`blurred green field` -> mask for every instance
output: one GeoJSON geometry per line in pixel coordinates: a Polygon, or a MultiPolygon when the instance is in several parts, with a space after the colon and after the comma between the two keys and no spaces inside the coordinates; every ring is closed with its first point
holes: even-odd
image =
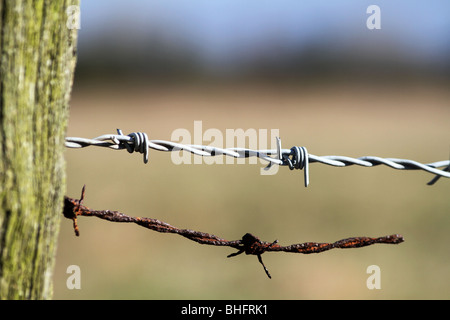
{"type": "MultiPolygon", "coordinates": [[[[85,203],[90,208],[117,210],[131,215],[156,218],[178,227],[207,232],[233,241],[250,232],[266,241],[278,240],[283,245],[305,242],[331,242],[353,236],[379,236],[397,233],[404,235],[405,242],[398,245],[377,245],[356,249],[337,249],[318,254],[265,253],[262,258],[273,276],[269,281],[255,256],[242,255],[227,260],[233,249],[201,245],[176,235],[157,233],[135,225],[112,223],[94,218],[81,217],[78,222],[81,234],[79,238],[74,236],[71,221],[62,218],[54,281],[54,299],[450,299],[450,265],[450,222],[449,179],[441,179],[434,187],[426,184],[433,176],[421,171],[401,171],[382,166],[366,168],[356,166],[337,168],[315,163],[310,165],[310,187],[303,187],[303,172],[280,168],[276,175],[261,176],[259,171],[265,164],[206,165],[174,165],[169,154],[151,150],[149,163],[144,165],[140,154],[91,147],[83,149],[67,149],[67,195],[78,198],[83,184],[87,185],[85,203]],[[66,288],[67,267],[74,264],[81,267],[81,290],[70,290],[66,288]],[[366,268],[377,264],[381,270],[381,290],[368,290],[366,268]]],[[[91,138],[121,129],[126,133],[143,130],[152,139],[170,140],[172,132],[179,128],[193,129],[194,121],[202,120],[204,129],[279,129],[283,147],[306,146],[313,155],[375,156],[410,159],[425,163],[445,160],[449,157],[450,93],[447,88],[424,84],[360,86],[336,86],[210,86],[75,87],[72,100],[68,136],[91,138]]]]}

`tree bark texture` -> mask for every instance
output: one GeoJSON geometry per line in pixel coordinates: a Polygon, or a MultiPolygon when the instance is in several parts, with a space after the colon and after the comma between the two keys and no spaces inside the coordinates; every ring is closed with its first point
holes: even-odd
{"type": "Polygon", "coordinates": [[[68,27],[67,22],[70,17],[67,12],[68,6],[79,5],[78,0],[0,0],[0,299],[50,299],[52,295],[52,279],[58,234],[65,190],[64,142],[69,112],[69,102],[76,59],[76,45],[77,29],[68,27]]]}

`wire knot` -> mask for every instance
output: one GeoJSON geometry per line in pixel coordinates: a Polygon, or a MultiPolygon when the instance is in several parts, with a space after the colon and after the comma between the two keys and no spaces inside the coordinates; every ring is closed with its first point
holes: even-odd
{"type": "Polygon", "coordinates": [[[240,242],[241,247],[239,251],[228,255],[228,259],[230,257],[236,256],[245,252],[245,254],[250,255],[256,255],[258,258],[258,260],[263,267],[268,277],[271,278],[271,276],[268,270],[265,266],[262,260],[261,255],[266,251],[273,246],[278,243],[278,239],[271,243],[263,242],[257,237],[249,233],[246,233],[240,242]]]}
{"type": "Polygon", "coordinates": [[[266,250],[278,242],[277,240],[272,243],[263,242],[257,237],[249,233],[246,233],[243,237],[241,241],[241,243],[243,246],[244,252],[248,255],[259,255],[263,254],[266,250]]]}
{"type": "Polygon", "coordinates": [[[77,222],[77,217],[81,214],[85,192],[85,186],[86,188],[85,184],[82,189],[81,195],[80,199],[72,199],[66,196],[65,196],[64,200],[64,204],[63,213],[65,217],[72,220],[73,222],[73,226],[76,237],[80,234],[77,222]]]}
{"type": "Polygon", "coordinates": [[[309,155],[306,147],[301,147],[293,146],[289,154],[283,154],[283,158],[282,160],[284,165],[288,165],[291,170],[297,169],[301,170],[304,169],[304,173],[305,187],[309,186],[309,155]]]}
{"type": "MultiPolygon", "coordinates": [[[[143,154],[143,159],[144,163],[148,163],[148,155],[149,141],[148,137],[146,133],[138,132],[133,132],[133,133],[126,135],[132,139],[128,141],[120,141],[119,144],[124,147],[126,148],[129,153],[138,152],[142,154],[143,154]]],[[[123,135],[122,131],[120,129],[116,129],[119,135],[123,135]]]]}

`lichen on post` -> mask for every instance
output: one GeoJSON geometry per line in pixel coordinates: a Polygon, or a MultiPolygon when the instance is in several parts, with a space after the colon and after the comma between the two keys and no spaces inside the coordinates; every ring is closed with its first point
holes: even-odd
{"type": "Polygon", "coordinates": [[[68,14],[67,7],[80,5],[78,0],[55,1],[47,0],[0,0],[0,299],[50,299],[52,295],[52,279],[61,212],[63,207],[65,188],[64,139],[68,121],[70,97],[76,60],[77,29],[67,27],[68,14]]]}

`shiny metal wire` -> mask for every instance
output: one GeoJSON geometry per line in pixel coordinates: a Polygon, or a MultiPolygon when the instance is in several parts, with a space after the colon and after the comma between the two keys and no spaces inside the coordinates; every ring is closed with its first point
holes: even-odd
{"type": "Polygon", "coordinates": [[[281,149],[281,140],[277,138],[277,150],[255,150],[243,148],[227,148],[227,149],[201,145],[188,145],[162,140],[149,140],[147,133],[136,132],[126,135],[119,129],[117,129],[117,134],[107,134],[91,139],[72,137],[65,138],[65,146],[69,148],[82,148],[90,146],[104,147],[117,150],[126,149],[129,153],[138,152],[142,154],[144,163],[148,163],[149,157],[149,149],[168,152],[183,150],[201,156],[216,156],[223,155],[238,158],[258,157],[268,162],[267,170],[273,165],[287,166],[292,170],[296,169],[304,171],[305,188],[309,185],[309,164],[315,162],[338,167],[357,165],[365,167],[373,167],[379,165],[385,165],[394,169],[403,170],[422,170],[436,175],[427,185],[432,185],[442,177],[450,178],[450,160],[439,161],[433,163],[423,164],[412,160],[392,158],[384,158],[373,156],[366,156],[358,158],[354,158],[343,156],[318,156],[309,154],[305,147],[299,147],[295,146],[290,149],[281,149]],[[442,167],[446,167],[443,169],[438,169],[442,167]]]}

